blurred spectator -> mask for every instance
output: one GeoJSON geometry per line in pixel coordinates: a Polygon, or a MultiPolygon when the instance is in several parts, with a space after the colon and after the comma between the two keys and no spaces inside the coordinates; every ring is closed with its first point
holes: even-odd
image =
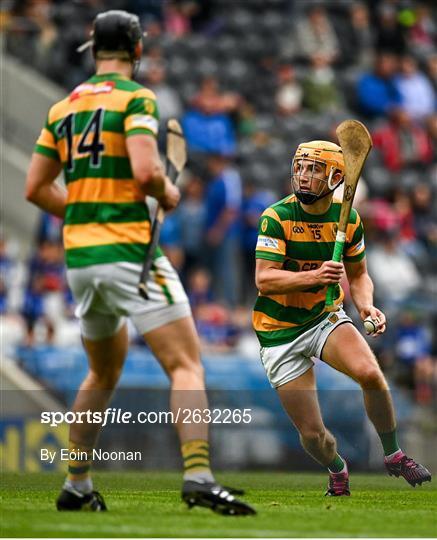
{"type": "Polygon", "coordinates": [[[54,23],[52,17],[54,6],[50,0],[22,0],[12,11],[12,16],[7,27],[8,35],[7,50],[18,57],[23,61],[32,65],[43,72],[49,74],[52,60],[53,62],[52,54],[58,35],[58,31],[57,27],[54,23]]]}
{"type": "Polygon", "coordinates": [[[339,109],[341,105],[341,97],[337,88],[335,73],[326,58],[325,54],[313,54],[311,61],[311,67],[302,83],[303,89],[303,101],[305,108],[315,113],[333,112],[339,109]]]}
{"type": "Polygon", "coordinates": [[[394,83],[394,78],[397,68],[397,59],[393,54],[384,52],[377,55],[375,61],[373,72],[366,73],[359,79],[357,87],[357,95],[360,108],[362,113],[374,118],[386,116],[392,109],[400,106],[401,102],[401,97],[394,83]]]}
{"type": "Polygon", "coordinates": [[[190,20],[187,16],[186,10],[187,4],[169,0],[163,4],[164,16],[164,28],[167,33],[177,38],[179,38],[190,32],[190,20]]]}
{"type": "Polygon", "coordinates": [[[397,382],[414,391],[415,397],[417,402],[423,405],[429,404],[432,400],[434,375],[436,367],[431,355],[431,336],[428,328],[424,325],[424,321],[420,321],[417,313],[410,308],[403,311],[396,331],[394,347],[396,362],[397,382]]]}
{"type": "Polygon", "coordinates": [[[376,30],[376,50],[379,52],[387,52],[398,55],[405,53],[407,45],[405,33],[405,29],[399,24],[397,9],[396,5],[388,1],[383,1],[377,8],[378,12],[376,30]]]}
{"type": "Polygon", "coordinates": [[[423,3],[419,3],[414,10],[415,21],[409,32],[408,39],[411,52],[414,54],[422,57],[430,53],[435,52],[435,48],[437,36],[437,29],[431,13],[430,7],[423,3]]]}
{"type": "Polygon", "coordinates": [[[422,282],[418,271],[416,267],[409,257],[404,253],[400,246],[399,225],[391,225],[379,232],[379,237],[380,241],[369,248],[367,256],[369,271],[375,285],[376,296],[382,304],[382,309],[386,309],[389,315],[393,312],[393,309],[407,299],[412,293],[418,289],[422,282]]]}
{"type": "Polygon", "coordinates": [[[256,134],[257,130],[256,121],[256,112],[254,106],[248,102],[244,101],[238,112],[238,134],[244,137],[250,137],[256,134]]]}
{"type": "Polygon", "coordinates": [[[211,282],[211,274],[206,268],[200,267],[193,267],[188,274],[187,287],[187,292],[194,316],[196,317],[198,307],[202,305],[213,301],[213,294],[211,282]]]}
{"type": "Polygon", "coordinates": [[[206,241],[208,249],[208,259],[214,280],[214,284],[216,288],[216,296],[223,299],[231,306],[235,306],[239,300],[240,292],[240,249],[241,225],[242,188],[240,175],[226,158],[215,154],[208,159],[208,167],[211,178],[206,191],[206,241]]]}
{"type": "Polygon", "coordinates": [[[201,343],[202,349],[206,352],[218,353],[221,352],[227,352],[234,346],[238,332],[237,328],[233,325],[231,315],[227,308],[214,301],[211,283],[212,277],[208,270],[204,268],[197,268],[192,271],[189,276],[187,293],[193,310],[193,314],[201,343]]]}
{"type": "Polygon", "coordinates": [[[295,71],[291,64],[282,64],[278,67],[277,74],[277,80],[278,86],[275,98],[276,107],[278,112],[281,116],[286,116],[293,115],[301,109],[302,103],[302,88],[298,81],[296,80],[295,71]]]}
{"type": "Polygon", "coordinates": [[[184,253],[184,263],[182,273],[182,277],[185,283],[186,278],[192,269],[199,266],[205,262],[205,243],[206,203],[204,197],[204,184],[201,178],[196,175],[192,175],[186,182],[182,191],[182,199],[175,212],[178,217],[180,229],[181,243],[184,253]]]}
{"type": "Polygon", "coordinates": [[[22,315],[25,321],[26,327],[26,338],[25,345],[30,347],[34,345],[35,341],[35,336],[34,332],[36,324],[39,322],[43,322],[46,328],[46,336],[45,338],[47,343],[52,343],[54,338],[55,331],[53,321],[45,315],[44,302],[44,277],[39,274],[31,277],[29,284],[25,292],[22,310],[22,315]]]}
{"type": "Polygon", "coordinates": [[[433,264],[434,272],[436,267],[437,259],[437,218],[433,193],[429,185],[425,183],[420,183],[413,187],[412,196],[412,204],[414,227],[417,238],[427,250],[433,264]]]}
{"type": "Polygon", "coordinates": [[[249,303],[253,303],[256,295],[256,289],[254,284],[255,268],[255,251],[258,235],[258,225],[259,219],[263,211],[277,200],[275,193],[267,189],[257,187],[255,183],[250,181],[245,181],[242,210],[242,242],[244,267],[243,274],[244,299],[249,303]]]}
{"type": "Polygon", "coordinates": [[[192,109],[187,111],[183,118],[183,125],[188,144],[192,150],[231,155],[236,152],[236,141],[234,128],[230,113],[235,111],[240,101],[240,97],[233,93],[222,93],[219,89],[218,81],[213,77],[208,77],[203,80],[199,91],[192,100],[192,109]]]}
{"type": "MultiPolygon", "coordinates": [[[[154,21],[161,23],[164,18],[163,10],[164,0],[124,0],[124,6],[122,7],[113,5],[113,9],[125,9],[139,15],[143,24],[147,26],[147,22],[154,21]]],[[[121,3],[115,0],[115,4],[121,3]]]]}
{"type": "Polygon", "coordinates": [[[159,242],[165,254],[174,268],[179,272],[180,272],[184,264],[185,255],[182,246],[181,230],[179,216],[176,212],[170,212],[166,217],[162,225],[159,242]]]}
{"type": "Polygon", "coordinates": [[[342,56],[347,64],[352,64],[361,68],[367,68],[371,66],[374,53],[373,47],[374,35],[374,31],[370,23],[369,9],[364,2],[351,2],[348,8],[349,24],[343,26],[342,31],[342,38],[339,43],[342,47],[342,56]]]}
{"type": "Polygon", "coordinates": [[[433,155],[433,163],[437,163],[437,114],[433,114],[427,118],[426,125],[427,131],[432,149],[433,155]]]}
{"type": "Polygon", "coordinates": [[[417,61],[410,55],[404,55],[400,62],[400,72],[395,78],[395,85],[401,97],[402,108],[410,115],[413,120],[422,121],[427,116],[432,114],[436,109],[436,94],[431,83],[428,79],[418,68],[417,61]]]}
{"type": "Polygon", "coordinates": [[[34,330],[36,323],[40,320],[44,322],[47,330],[46,340],[49,342],[53,341],[56,325],[63,317],[64,309],[65,282],[63,250],[60,244],[44,240],[39,246],[29,265],[29,279],[25,294],[22,311],[27,327],[27,344],[31,345],[34,340],[34,330]]]}
{"type": "Polygon", "coordinates": [[[40,215],[37,233],[36,238],[37,243],[40,244],[46,242],[62,244],[62,232],[63,220],[60,218],[51,214],[44,212],[43,211],[40,215]]]}
{"type": "Polygon", "coordinates": [[[0,237],[0,315],[4,315],[8,310],[8,285],[10,285],[11,277],[11,273],[13,270],[13,263],[6,251],[6,244],[3,238],[0,237]]]}
{"type": "Polygon", "coordinates": [[[378,130],[373,133],[373,140],[374,146],[380,150],[385,165],[390,171],[397,172],[407,167],[417,165],[421,166],[431,163],[432,159],[432,149],[429,138],[424,128],[412,121],[410,115],[404,109],[397,109],[391,111],[389,120],[384,123],[378,130]]]}
{"type": "Polygon", "coordinates": [[[338,59],[340,51],[337,37],[334,29],[328,17],[325,7],[320,4],[314,6],[310,6],[306,16],[297,23],[297,40],[299,53],[307,60],[311,60],[314,55],[324,55],[328,63],[331,63],[338,59]]]}
{"type": "Polygon", "coordinates": [[[231,92],[222,92],[219,87],[219,81],[214,77],[205,77],[201,83],[200,89],[191,101],[191,105],[195,108],[206,114],[228,114],[236,111],[240,103],[241,99],[237,93],[231,92]]]}
{"type": "Polygon", "coordinates": [[[427,57],[426,62],[426,71],[429,78],[433,85],[435,91],[437,91],[437,52],[434,52],[427,57]]]}
{"type": "Polygon", "coordinates": [[[426,250],[422,243],[418,240],[415,225],[411,198],[411,194],[404,189],[397,187],[392,189],[392,196],[388,195],[391,203],[390,212],[393,211],[396,217],[396,221],[399,228],[399,241],[402,249],[414,262],[418,269],[422,272],[426,272],[429,264],[428,257],[426,250]]]}
{"type": "Polygon", "coordinates": [[[160,118],[163,127],[169,118],[181,118],[183,110],[181,100],[177,92],[166,83],[166,69],[163,61],[154,61],[148,63],[147,71],[144,73],[140,73],[141,82],[156,94],[160,118]]]}

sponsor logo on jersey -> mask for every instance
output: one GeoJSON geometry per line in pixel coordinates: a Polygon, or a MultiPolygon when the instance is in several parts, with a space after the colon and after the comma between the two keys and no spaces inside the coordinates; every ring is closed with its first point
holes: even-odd
{"type": "Polygon", "coordinates": [[[147,112],[149,114],[153,114],[155,111],[155,102],[149,98],[145,98],[144,101],[144,106],[145,112],[147,112]]]}
{"type": "Polygon", "coordinates": [[[92,95],[104,93],[111,93],[115,86],[115,81],[106,81],[104,82],[95,84],[85,83],[80,85],[74,89],[70,96],[70,101],[73,101],[79,98],[83,97],[87,95],[92,95]]]}
{"type": "Polygon", "coordinates": [[[261,230],[263,233],[266,232],[268,226],[268,222],[267,218],[264,218],[261,225],[261,230]]]}
{"type": "Polygon", "coordinates": [[[304,227],[294,225],[292,231],[294,232],[292,233],[300,234],[304,233],[304,227]]]}
{"type": "Polygon", "coordinates": [[[265,248],[278,249],[279,244],[277,239],[272,238],[264,236],[259,236],[258,238],[257,245],[257,249],[260,248],[265,248]]]}

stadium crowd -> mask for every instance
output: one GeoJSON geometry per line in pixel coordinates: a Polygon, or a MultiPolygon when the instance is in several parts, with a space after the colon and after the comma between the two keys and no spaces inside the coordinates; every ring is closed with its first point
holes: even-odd
{"type": "MultiPolygon", "coordinates": [[[[91,55],[77,53],[77,47],[87,40],[95,13],[112,8],[137,12],[148,35],[136,78],[156,93],[162,121],[174,116],[182,120],[191,156],[182,181],[183,202],[166,220],[160,243],[181,275],[189,295],[205,351],[231,351],[250,335],[250,311],[257,293],[253,281],[258,219],[263,209],[289,192],[290,161],[299,141],[334,137],[335,126],[348,116],[362,119],[370,129],[374,143],[355,203],[365,223],[369,271],[375,282],[377,305],[387,312],[390,323],[386,336],[374,344],[386,369],[407,386],[415,389],[418,402],[429,403],[436,377],[437,344],[431,333],[437,327],[436,277],[437,259],[437,22],[434,3],[408,0],[302,2],[290,0],[12,0],[2,3],[1,23],[6,36],[6,51],[70,91],[93,72],[91,55]]],[[[25,341],[30,345],[39,339],[53,340],[61,317],[72,317],[73,303],[65,284],[61,242],[61,222],[44,214],[35,239],[35,250],[24,271],[4,240],[0,248],[0,307],[2,314],[25,321],[25,341]],[[46,328],[35,337],[35,325],[46,328]]]]}

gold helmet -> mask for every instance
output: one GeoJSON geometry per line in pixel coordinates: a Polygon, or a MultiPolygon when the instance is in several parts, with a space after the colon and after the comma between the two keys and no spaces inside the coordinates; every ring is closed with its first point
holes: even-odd
{"type": "MultiPolygon", "coordinates": [[[[291,172],[292,176],[292,183],[294,191],[299,200],[306,204],[311,204],[330,193],[341,184],[344,179],[345,170],[343,153],[340,146],[332,142],[321,140],[315,140],[299,144],[293,159],[291,172]],[[314,163],[320,163],[325,165],[325,180],[320,185],[318,193],[310,192],[301,188],[300,180],[299,163],[302,160],[309,160],[314,163]],[[339,172],[341,175],[341,180],[332,185],[333,174],[339,172]],[[323,184],[328,185],[328,191],[324,192],[323,184]]],[[[314,165],[313,167],[313,175],[314,173],[314,165]]]]}
{"type": "Polygon", "coordinates": [[[345,171],[343,153],[340,146],[332,142],[320,140],[315,140],[305,143],[301,143],[298,147],[295,154],[294,159],[298,159],[309,158],[326,164],[326,169],[325,173],[328,178],[332,171],[339,170],[343,176],[345,171]]]}

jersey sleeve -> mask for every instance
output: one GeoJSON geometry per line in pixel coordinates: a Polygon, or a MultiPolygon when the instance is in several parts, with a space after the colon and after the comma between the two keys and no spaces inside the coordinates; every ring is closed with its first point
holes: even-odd
{"type": "Polygon", "coordinates": [[[362,222],[357,212],[353,210],[355,221],[355,223],[352,223],[351,234],[350,240],[346,242],[343,260],[346,262],[358,262],[362,260],[365,256],[365,251],[364,230],[362,222]]]}
{"type": "Polygon", "coordinates": [[[286,246],[285,235],[283,227],[279,217],[273,209],[269,208],[261,215],[259,222],[258,235],[256,250],[256,258],[280,262],[285,262],[286,246]]]}
{"type": "Polygon", "coordinates": [[[124,130],[126,136],[141,134],[151,135],[156,137],[158,133],[159,123],[159,113],[155,94],[149,90],[144,88],[135,92],[128,104],[126,109],[124,123],[124,130]]]}
{"type": "Polygon", "coordinates": [[[53,128],[50,126],[48,117],[45,124],[37,140],[34,148],[34,152],[39,153],[57,161],[60,161],[59,153],[57,148],[55,136],[53,132],[53,128]]]}

